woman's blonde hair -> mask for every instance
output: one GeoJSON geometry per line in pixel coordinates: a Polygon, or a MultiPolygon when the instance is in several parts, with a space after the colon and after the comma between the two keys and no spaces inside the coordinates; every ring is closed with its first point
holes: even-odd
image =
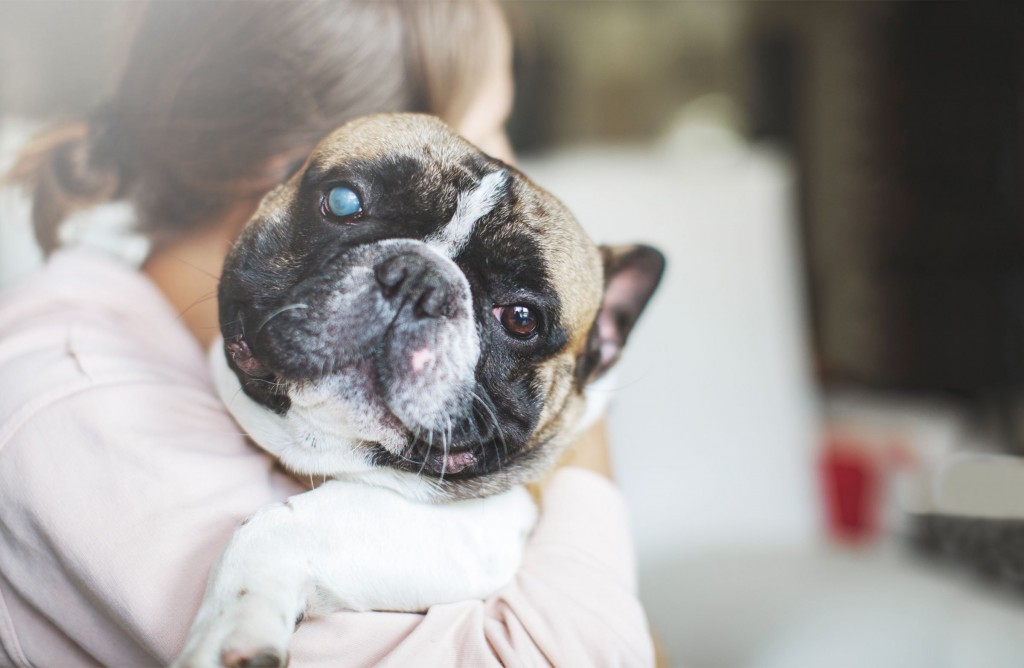
{"type": "Polygon", "coordinates": [[[34,232],[47,254],[59,246],[59,224],[74,211],[114,199],[128,199],[136,206],[139,228],[158,245],[206,224],[240,198],[257,196],[277,182],[327,133],[350,118],[382,111],[424,111],[456,123],[482,78],[490,55],[488,12],[496,11],[489,0],[290,0],[250,2],[152,2],[141,11],[113,95],[90,118],[57,125],[28,143],[6,178],[24,186],[32,198],[34,232]]]}

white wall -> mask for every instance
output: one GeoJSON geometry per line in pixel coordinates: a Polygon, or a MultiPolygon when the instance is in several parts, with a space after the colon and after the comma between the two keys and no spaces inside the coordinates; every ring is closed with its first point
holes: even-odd
{"type": "Polygon", "coordinates": [[[633,147],[585,147],[527,161],[522,167],[532,178],[563,200],[597,241],[616,243],[643,241],[659,247],[669,258],[664,282],[629,343],[621,366],[612,420],[616,469],[632,507],[640,548],[648,554],[727,543],[804,543],[815,534],[817,505],[810,461],[817,433],[816,398],[809,378],[790,179],[786,162],[774,154],[735,146],[715,153],[633,147]]]}
{"type": "MultiPolygon", "coordinates": [[[[810,377],[795,228],[792,181],[787,161],[770,151],[750,148],[711,127],[696,123],[660,148],[629,146],[587,146],[524,160],[523,171],[563,200],[597,241],[617,243],[643,241],[659,247],[669,258],[663,285],[632,336],[621,364],[610,424],[616,474],[630,506],[639,551],[641,592],[655,628],[672,657],[713,658],[715,650],[694,647],[694,625],[704,608],[746,604],[732,593],[720,602],[694,600],[691,585],[706,576],[678,573],[697,564],[708,567],[721,550],[805,549],[820,535],[813,458],[818,433],[817,398],[810,377]]],[[[722,644],[742,644],[754,627],[717,618],[722,644]]],[[[722,580],[730,575],[720,572],[705,575],[722,580]]]]}

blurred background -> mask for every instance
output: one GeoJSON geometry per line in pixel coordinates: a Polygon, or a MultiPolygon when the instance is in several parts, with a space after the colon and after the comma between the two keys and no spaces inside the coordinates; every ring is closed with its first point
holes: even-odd
{"type": "MultiPolygon", "coordinates": [[[[638,547],[641,593],[669,666],[1024,666],[1024,604],[1011,555],[1024,565],[1024,533],[1009,534],[1017,546],[981,542],[952,552],[920,537],[920,512],[1024,520],[1024,295],[1024,5],[1005,3],[547,1],[504,3],[518,34],[517,103],[509,128],[525,172],[565,201],[597,240],[612,243],[642,240],[662,248],[670,262],[661,290],[637,329],[618,374],[611,423],[617,476],[630,505],[638,547]]],[[[41,122],[90,112],[109,86],[127,2],[0,2],[0,169],[18,141],[41,122]]],[[[39,261],[15,194],[1,190],[0,249],[0,286],[12,286],[39,261]]]]}

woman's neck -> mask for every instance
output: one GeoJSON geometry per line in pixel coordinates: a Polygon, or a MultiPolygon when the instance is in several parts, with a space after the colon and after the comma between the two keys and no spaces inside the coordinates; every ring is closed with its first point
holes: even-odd
{"type": "Polygon", "coordinates": [[[235,206],[215,222],[177,241],[161,247],[152,254],[143,265],[142,270],[162,292],[181,317],[183,323],[203,347],[207,347],[219,333],[217,305],[217,286],[224,260],[235,238],[254,210],[255,204],[247,202],[235,206]]]}

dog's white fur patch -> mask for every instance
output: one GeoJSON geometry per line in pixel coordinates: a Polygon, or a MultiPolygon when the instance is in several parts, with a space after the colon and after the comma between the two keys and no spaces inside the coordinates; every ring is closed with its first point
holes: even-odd
{"type": "Polygon", "coordinates": [[[433,604],[484,598],[512,579],[519,566],[526,540],[537,516],[530,495],[521,487],[490,497],[443,504],[416,503],[392,491],[352,481],[331,480],[320,487],[257,511],[234,535],[209,580],[206,595],[175,668],[218,666],[227,651],[248,657],[271,650],[283,659],[298,615],[315,617],[338,609],[421,611],[433,604]]]}
{"type": "Polygon", "coordinates": [[[442,229],[426,238],[426,242],[450,258],[458,256],[464,249],[473,233],[476,223],[494,208],[503,192],[509,173],[503,169],[485,175],[475,189],[462,193],[458,200],[456,211],[452,218],[442,229]]]}
{"type": "Polygon", "coordinates": [[[331,478],[360,481],[368,485],[390,489],[411,500],[422,502],[435,502],[441,499],[441,492],[431,478],[389,468],[373,465],[362,444],[365,439],[346,427],[349,423],[343,417],[346,408],[341,401],[321,400],[314,388],[288,392],[293,404],[285,416],[278,415],[255,401],[243,392],[238,379],[225,360],[220,339],[210,349],[210,366],[217,392],[243,430],[263,449],[278,458],[286,468],[300,475],[309,475],[313,479],[331,478]]]}
{"type": "MultiPolygon", "coordinates": [[[[299,406],[294,405],[285,416],[277,414],[256,402],[243,392],[239,380],[228,365],[219,338],[210,349],[210,366],[216,388],[222,400],[245,432],[252,435],[262,448],[276,457],[290,470],[320,476],[361,473],[374,470],[366,456],[353,447],[359,440],[356,434],[346,429],[347,421],[341,419],[317,421],[311,425],[301,424],[310,420],[296,420],[296,413],[305,412],[302,397],[298,397],[299,406]],[[318,438],[317,447],[309,448],[310,431],[318,438]]],[[[297,393],[289,393],[294,398],[297,393]]]]}
{"type": "Polygon", "coordinates": [[[575,428],[575,433],[580,434],[587,430],[606,414],[610,403],[617,388],[617,373],[612,369],[588,385],[584,390],[585,407],[583,414],[575,428]]]}

